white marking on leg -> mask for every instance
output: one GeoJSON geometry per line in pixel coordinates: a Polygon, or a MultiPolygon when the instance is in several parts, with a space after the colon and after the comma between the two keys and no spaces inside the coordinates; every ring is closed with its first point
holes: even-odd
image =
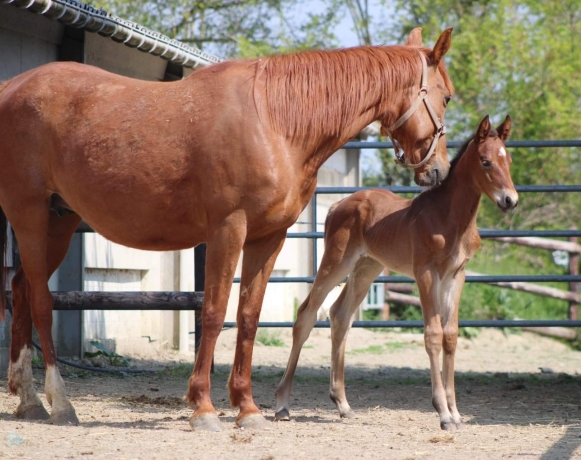
{"type": "Polygon", "coordinates": [[[57,367],[55,366],[47,366],[46,371],[46,375],[45,388],[47,400],[51,405],[53,414],[59,412],[73,408],[66,395],[64,382],[57,367]]]}
{"type": "Polygon", "coordinates": [[[28,346],[24,346],[21,350],[17,361],[15,362],[10,361],[9,368],[9,384],[10,388],[15,389],[20,399],[19,412],[31,406],[41,406],[42,404],[34,388],[31,361],[31,350],[28,346]]]}

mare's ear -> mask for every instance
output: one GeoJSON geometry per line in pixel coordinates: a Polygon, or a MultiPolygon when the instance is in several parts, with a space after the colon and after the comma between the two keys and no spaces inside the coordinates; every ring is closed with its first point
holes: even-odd
{"type": "Polygon", "coordinates": [[[488,115],[486,115],[482,121],[481,121],[476,133],[475,138],[476,142],[479,144],[483,142],[488,137],[491,127],[490,121],[488,115]]]}
{"type": "Polygon", "coordinates": [[[431,53],[431,58],[433,62],[433,65],[437,66],[445,54],[447,53],[451,46],[451,37],[453,28],[449,28],[444,31],[439,38],[436,43],[431,53]]]}
{"type": "Polygon", "coordinates": [[[421,27],[417,27],[412,30],[409,35],[404,45],[407,46],[418,46],[418,47],[422,45],[422,29],[421,27]]]}
{"type": "Polygon", "coordinates": [[[511,119],[509,115],[507,115],[504,121],[501,125],[498,126],[497,131],[500,138],[504,143],[509,137],[511,133],[511,126],[512,124],[511,119]]]}

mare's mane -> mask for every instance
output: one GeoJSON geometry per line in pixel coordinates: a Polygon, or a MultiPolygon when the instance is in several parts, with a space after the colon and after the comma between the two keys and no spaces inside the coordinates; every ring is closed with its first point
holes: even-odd
{"type": "MultiPolygon", "coordinates": [[[[341,136],[362,110],[380,104],[379,111],[387,111],[387,96],[408,86],[421,72],[421,63],[417,53],[422,52],[429,57],[429,49],[398,46],[362,47],[325,51],[310,51],[284,55],[276,55],[264,58],[262,67],[266,80],[266,105],[271,124],[277,132],[292,140],[316,137],[322,135],[341,136]]],[[[453,93],[453,87],[442,60],[438,67],[448,89],[453,93]]]]}

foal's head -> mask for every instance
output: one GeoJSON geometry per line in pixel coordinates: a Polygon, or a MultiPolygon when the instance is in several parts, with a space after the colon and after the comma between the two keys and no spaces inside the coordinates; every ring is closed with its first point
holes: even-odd
{"type": "Polygon", "coordinates": [[[502,124],[495,130],[491,128],[488,114],[481,122],[469,148],[471,157],[474,162],[472,167],[475,177],[475,182],[486,195],[503,211],[513,210],[518,205],[518,195],[516,191],[510,174],[511,156],[507,153],[504,143],[511,133],[511,120],[508,115],[502,124]]]}
{"type": "Polygon", "coordinates": [[[432,50],[422,47],[421,28],[412,31],[405,45],[417,50],[418,63],[422,61],[422,74],[417,76],[417,81],[405,90],[396,119],[382,120],[382,128],[393,140],[397,161],[401,165],[415,170],[414,180],[418,185],[431,186],[439,184],[448,174],[450,165],[447,152],[445,135],[444,118],[446,107],[454,91],[443,60],[444,56],[450,48],[452,28],[443,32],[432,50]]]}

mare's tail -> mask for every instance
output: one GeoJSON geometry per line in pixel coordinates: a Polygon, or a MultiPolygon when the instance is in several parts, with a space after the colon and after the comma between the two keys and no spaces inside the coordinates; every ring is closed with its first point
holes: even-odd
{"type": "Polygon", "coordinates": [[[7,241],[7,225],[8,223],[4,212],[0,206],[0,249],[1,253],[0,260],[1,264],[0,265],[0,321],[4,321],[6,313],[6,276],[7,270],[6,263],[7,241]]]}

